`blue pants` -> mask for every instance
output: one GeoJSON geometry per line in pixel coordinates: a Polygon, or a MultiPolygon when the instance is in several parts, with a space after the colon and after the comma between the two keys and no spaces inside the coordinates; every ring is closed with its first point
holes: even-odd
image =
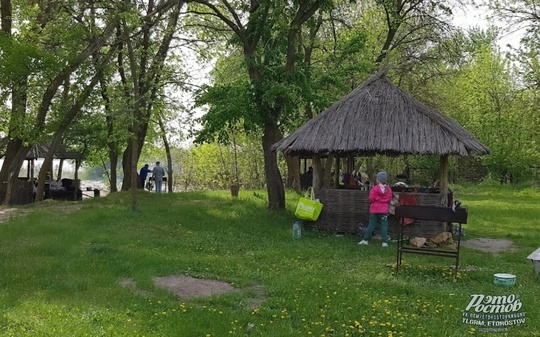
{"type": "Polygon", "coordinates": [[[369,241],[376,226],[379,222],[381,225],[381,236],[382,242],[387,242],[388,240],[388,225],[387,214],[370,214],[368,227],[365,233],[364,234],[363,240],[369,241]]]}
{"type": "Polygon", "coordinates": [[[156,193],[161,193],[162,189],[162,180],[160,179],[156,179],[158,180],[155,180],[156,193]]]}

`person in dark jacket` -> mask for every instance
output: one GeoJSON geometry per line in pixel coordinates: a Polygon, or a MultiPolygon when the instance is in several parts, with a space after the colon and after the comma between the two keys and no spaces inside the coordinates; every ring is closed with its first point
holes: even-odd
{"type": "Polygon", "coordinates": [[[139,174],[141,182],[141,186],[144,190],[146,180],[149,172],[150,172],[149,166],[148,164],[144,164],[146,165],[140,169],[140,173],[139,174]]]}

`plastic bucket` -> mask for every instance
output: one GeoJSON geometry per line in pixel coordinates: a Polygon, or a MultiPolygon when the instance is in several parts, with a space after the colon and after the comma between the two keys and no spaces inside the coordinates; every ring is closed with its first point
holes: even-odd
{"type": "Polygon", "coordinates": [[[495,285],[506,286],[514,286],[516,283],[516,276],[512,274],[502,273],[496,273],[495,275],[494,273],[494,278],[493,282],[495,285]]]}

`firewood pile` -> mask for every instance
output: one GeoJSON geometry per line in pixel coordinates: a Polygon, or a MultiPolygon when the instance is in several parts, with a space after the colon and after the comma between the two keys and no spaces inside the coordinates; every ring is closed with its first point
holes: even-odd
{"type": "Polygon", "coordinates": [[[457,243],[453,240],[452,233],[448,232],[443,232],[432,238],[428,239],[424,237],[414,237],[409,239],[410,244],[417,247],[438,248],[444,247],[445,248],[457,248],[457,243]]]}

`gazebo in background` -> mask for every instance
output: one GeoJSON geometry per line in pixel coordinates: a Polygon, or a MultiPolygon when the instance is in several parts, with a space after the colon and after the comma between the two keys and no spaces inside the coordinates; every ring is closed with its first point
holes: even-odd
{"type": "MultiPolygon", "coordinates": [[[[334,186],[323,186],[322,182],[330,180],[328,169],[324,178],[321,158],[334,159],[336,168],[340,167],[340,160],[350,160],[355,157],[369,157],[377,154],[389,156],[412,155],[440,155],[440,188],[434,193],[402,192],[399,197],[414,198],[414,202],[419,205],[448,205],[448,159],[450,155],[464,156],[487,155],[490,151],[456,121],[417,100],[390,81],[385,72],[379,72],[329,108],[309,121],[280,141],[273,145],[273,151],[282,151],[285,155],[312,158],[313,174],[313,184],[316,196],[325,205],[318,221],[306,225],[339,232],[356,233],[359,223],[367,223],[369,216],[369,191],[351,187],[342,189],[338,184],[339,170],[335,169],[334,186]]],[[[422,224],[424,235],[428,226],[435,235],[445,230],[440,223],[433,223],[418,221],[408,227],[409,235],[416,235],[418,224],[422,224]]],[[[397,231],[391,220],[390,232],[397,231]]]]}
{"type": "MultiPolygon", "coordinates": [[[[50,150],[49,145],[45,142],[40,142],[30,148],[25,158],[27,162],[27,173],[26,177],[19,177],[17,191],[17,193],[11,197],[11,204],[27,204],[33,202],[33,193],[34,189],[32,183],[36,175],[35,168],[35,164],[36,160],[44,158],[50,150]]],[[[61,178],[63,163],[66,160],[75,160],[76,163],[75,180],[78,180],[78,173],[77,169],[80,165],[82,158],[82,154],[75,151],[69,150],[62,146],[58,146],[54,152],[54,159],[60,160],[60,163],[56,178],[59,179],[61,178]]],[[[7,146],[8,141],[6,137],[0,140],[0,159],[4,158],[4,152],[7,146]]],[[[51,167],[49,170],[50,172],[50,179],[55,179],[51,167]]]]}

